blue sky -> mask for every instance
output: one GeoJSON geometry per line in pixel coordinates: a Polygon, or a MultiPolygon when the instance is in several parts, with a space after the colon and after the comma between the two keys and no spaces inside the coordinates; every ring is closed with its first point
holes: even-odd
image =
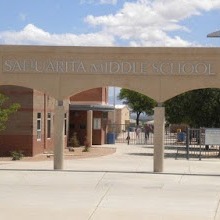
{"type": "Polygon", "coordinates": [[[0,0],[1,4],[0,11],[0,44],[22,44],[45,45],[61,45],[84,46],[175,46],[179,47],[204,46],[220,46],[220,38],[206,38],[207,34],[214,31],[220,30],[220,0],[121,0],[21,0],[0,0]]]}

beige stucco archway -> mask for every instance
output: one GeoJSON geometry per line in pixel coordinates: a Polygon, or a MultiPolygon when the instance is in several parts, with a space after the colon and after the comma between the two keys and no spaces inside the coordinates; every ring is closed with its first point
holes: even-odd
{"type": "Polygon", "coordinates": [[[114,86],[131,89],[142,93],[152,98],[158,102],[158,106],[155,110],[155,130],[154,163],[154,171],[159,172],[163,171],[163,136],[164,108],[160,106],[163,102],[179,94],[193,89],[206,88],[220,88],[220,48],[136,48],[114,47],[70,47],[36,46],[14,46],[2,45],[0,48],[0,85],[15,85],[27,87],[42,91],[56,98],[57,100],[55,127],[57,133],[55,141],[55,152],[54,169],[63,169],[62,135],[63,123],[63,106],[62,102],[64,98],[76,93],[92,88],[103,86],[114,86]]]}

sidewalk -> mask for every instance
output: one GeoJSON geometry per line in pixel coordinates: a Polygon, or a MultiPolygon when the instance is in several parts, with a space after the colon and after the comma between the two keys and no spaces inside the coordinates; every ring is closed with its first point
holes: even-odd
{"type": "MultiPolygon", "coordinates": [[[[87,171],[124,172],[140,172],[153,173],[153,146],[137,145],[117,144],[113,145],[109,144],[107,145],[103,145],[103,147],[110,148],[117,148],[116,153],[105,156],[91,158],[73,159],[66,159],[64,162],[64,170],[83,171],[87,171]]],[[[164,174],[195,174],[216,175],[220,175],[220,158],[208,159],[202,159],[200,162],[198,158],[188,160],[184,158],[179,158],[175,159],[175,154],[173,157],[169,157],[164,159],[164,174]]],[[[36,170],[53,170],[53,160],[49,161],[0,161],[0,169],[13,169],[36,170]]]]}
{"type": "Polygon", "coordinates": [[[28,162],[16,161],[0,161],[0,219],[9,220],[17,219],[18,220],[34,219],[48,220],[52,219],[77,220],[106,220],[110,219],[119,220],[140,220],[169,219],[179,220],[184,219],[203,220],[220,220],[220,159],[202,160],[203,161],[169,158],[165,159],[165,172],[162,174],[156,174],[152,172],[153,168],[152,148],[147,148],[141,145],[130,145],[121,144],[117,145],[106,145],[106,147],[117,147],[116,153],[111,155],[95,158],[69,160],[65,160],[65,171],[53,171],[53,161],[28,162]]]}

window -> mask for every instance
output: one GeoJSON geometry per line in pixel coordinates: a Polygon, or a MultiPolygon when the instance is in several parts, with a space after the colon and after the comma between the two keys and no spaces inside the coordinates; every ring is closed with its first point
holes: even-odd
{"type": "Polygon", "coordinates": [[[66,137],[67,133],[67,113],[65,113],[64,116],[64,134],[66,137]]]}
{"type": "Polygon", "coordinates": [[[51,113],[48,113],[47,116],[47,137],[48,139],[51,138],[51,113]]]}
{"type": "Polygon", "coordinates": [[[93,129],[96,130],[100,130],[101,128],[101,118],[94,118],[93,123],[93,129]]]}
{"type": "Polygon", "coordinates": [[[41,139],[41,113],[37,113],[37,141],[40,141],[41,139]]]}

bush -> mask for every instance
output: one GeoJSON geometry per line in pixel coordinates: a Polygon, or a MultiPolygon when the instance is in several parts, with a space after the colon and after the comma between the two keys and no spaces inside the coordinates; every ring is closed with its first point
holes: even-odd
{"type": "Polygon", "coordinates": [[[80,145],[77,137],[77,133],[75,131],[70,139],[70,147],[80,147],[80,145]]]}
{"type": "Polygon", "coordinates": [[[10,153],[13,161],[14,160],[19,160],[23,158],[24,156],[22,152],[23,151],[13,151],[11,152],[10,153]]]}
{"type": "Polygon", "coordinates": [[[91,142],[89,142],[87,137],[85,137],[84,146],[83,152],[88,152],[89,151],[90,143],[91,142]]]}

